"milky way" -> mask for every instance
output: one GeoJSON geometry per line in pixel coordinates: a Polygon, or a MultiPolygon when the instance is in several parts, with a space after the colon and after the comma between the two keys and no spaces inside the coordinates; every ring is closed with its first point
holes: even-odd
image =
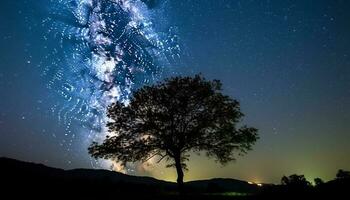
{"type": "MultiPolygon", "coordinates": [[[[1,0],[0,13],[0,90],[2,95],[0,101],[0,156],[8,157],[66,169],[99,167],[89,155],[87,149],[92,141],[100,141],[104,138],[105,108],[109,102],[119,100],[127,103],[129,93],[142,85],[177,74],[188,75],[200,73],[209,80],[218,79],[223,83],[223,93],[240,101],[242,112],[246,115],[244,123],[259,129],[260,139],[249,154],[243,157],[237,157],[237,162],[222,168],[205,157],[192,154],[185,177],[186,181],[213,178],[235,178],[254,182],[279,183],[282,176],[298,173],[311,180],[317,176],[325,180],[333,179],[340,168],[347,170],[350,165],[350,122],[350,1],[325,0],[321,1],[289,0],[147,0],[119,1],[35,0],[1,0]],[[144,64],[137,64],[140,57],[144,64]]],[[[165,168],[166,162],[152,165],[145,174],[140,171],[136,175],[149,175],[160,179],[176,181],[176,170],[165,168]]]]}
{"type": "Polygon", "coordinates": [[[89,141],[103,139],[106,133],[105,124],[107,120],[106,113],[107,106],[116,101],[127,103],[133,90],[145,84],[149,84],[160,79],[164,71],[171,71],[171,66],[180,58],[180,49],[175,27],[155,24],[153,19],[162,17],[155,10],[155,1],[123,0],[52,0],[51,5],[48,9],[48,17],[43,20],[42,25],[48,29],[45,40],[56,40],[59,45],[48,52],[45,59],[50,60],[49,64],[40,66],[42,70],[42,75],[48,80],[47,87],[62,97],[63,101],[52,106],[51,112],[57,116],[59,123],[66,127],[66,139],[62,142],[69,147],[75,139],[75,133],[71,129],[72,124],[78,124],[82,127],[89,130],[85,137],[89,141]]]}

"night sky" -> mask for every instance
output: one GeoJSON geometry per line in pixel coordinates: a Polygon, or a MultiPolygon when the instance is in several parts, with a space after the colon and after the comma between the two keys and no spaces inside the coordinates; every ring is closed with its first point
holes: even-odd
{"type": "MultiPolygon", "coordinates": [[[[144,39],[137,38],[134,32],[127,32],[131,44],[141,44],[131,53],[139,52],[144,54],[152,49],[147,43],[158,43],[149,56],[141,57],[141,64],[137,61],[138,57],[116,57],[112,64],[124,62],[128,71],[101,77],[94,67],[109,67],[104,53],[108,48],[91,36],[91,20],[88,39],[82,33],[83,29],[74,29],[79,25],[67,5],[76,8],[75,4],[65,4],[68,0],[57,1],[41,0],[2,0],[0,11],[0,155],[67,169],[82,167],[86,168],[99,167],[109,168],[110,163],[97,163],[87,154],[87,148],[92,141],[103,138],[103,117],[101,111],[108,102],[115,100],[127,101],[130,91],[168,76],[202,73],[207,79],[219,79],[223,82],[224,93],[238,99],[245,114],[244,122],[259,129],[260,139],[249,153],[235,162],[223,167],[204,157],[192,156],[188,166],[190,170],[185,175],[185,180],[204,179],[215,177],[226,177],[258,182],[279,182],[282,175],[303,174],[310,180],[318,176],[326,180],[334,178],[337,170],[350,168],[350,2],[345,0],[191,0],[170,0],[132,1],[143,17],[135,19],[126,12],[117,12],[121,23],[135,20],[144,26],[136,27],[145,33],[144,39]],[[103,49],[96,52],[78,42],[79,38],[103,49]],[[83,80],[74,74],[85,70],[91,70],[95,73],[83,80]],[[128,74],[143,70],[144,74],[136,76],[129,85],[128,74]],[[77,55],[91,56],[97,55],[96,59],[86,60],[77,55]],[[119,91],[117,96],[107,100],[106,94],[113,94],[119,91]],[[98,102],[98,110],[94,107],[96,102],[92,103],[94,99],[98,102]],[[92,93],[86,94],[81,89],[87,90],[92,93]],[[121,85],[116,90],[115,85],[121,85]]],[[[174,169],[165,168],[165,163],[158,165],[149,164],[130,166],[130,174],[153,176],[160,179],[175,181],[176,174],[174,169]]],[[[116,50],[118,31],[115,27],[105,38],[112,40],[112,46],[116,50]]],[[[105,18],[107,28],[116,17],[105,18]]],[[[75,0],[74,2],[82,2],[87,0],[75,0]]],[[[101,9],[100,13],[110,11],[101,9]]],[[[120,52],[127,51],[121,47],[120,52]]],[[[116,54],[120,51],[112,50],[116,54]]]]}

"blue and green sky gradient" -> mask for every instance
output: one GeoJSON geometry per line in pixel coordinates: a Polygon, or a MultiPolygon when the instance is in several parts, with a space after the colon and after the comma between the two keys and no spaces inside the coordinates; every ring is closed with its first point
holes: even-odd
{"type": "MultiPolygon", "coordinates": [[[[350,1],[342,0],[179,0],[164,1],[153,1],[149,9],[160,17],[158,21],[175,27],[183,55],[172,69],[174,74],[184,75],[201,73],[209,79],[219,79],[223,82],[224,93],[238,99],[245,114],[244,122],[259,129],[260,139],[248,154],[223,167],[203,156],[194,155],[189,163],[189,170],[185,175],[185,180],[204,179],[216,177],[226,177],[258,182],[271,182],[278,183],[283,175],[304,174],[310,180],[317,177],[327,180],[334,178],[338,169],[350,169],[350,11],[350,1]]],[[[50,111],[57,102],[65,101],[47,87],[47,80],[41,75],[43,58],[57,45],[55,40],[49,41],[44,47],[43,40],[47,27],[42,25],[48,0],[3,0],[0,7],[0,155],[66,169],[82,167],[91,169],[92,161],[86,150],[91,141],[76,122],[69,131],[64,124],[58,123],[57,116],[50,111]],[[66,137],[73,134],[75,138],[67,145],[66,137]]],[[[136,169],[138,175],[150,175],[160,179],[176,181],[175,169],[166,169],[163,164],[136,169]]]]}

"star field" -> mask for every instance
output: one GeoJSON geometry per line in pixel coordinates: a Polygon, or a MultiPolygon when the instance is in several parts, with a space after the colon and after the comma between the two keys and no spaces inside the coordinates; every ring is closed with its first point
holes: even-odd
{"type": "MultiPolygon", "coordinates": [[[[139,19],[138,23],[152,22],[149,28],[137,29],[158,38],[150,39],[151,43],[164,42],[163,48],[156,45],[155,55],[151,55],[154,67],[139,79],[134,79],[132,72],[127,76],[111,74],[109,68],[117,65],[117,57],[108,57],[116,52],[118,32],[104,31],[104,38],[99,37],[93,22],[89,22],[90,36],[84,35],[84,29],[79,31],[66,20],[75,15],[59,1],[53,10],[48,9],[50,1],[15,1],[5,0],[1,9],[0,26],[0,88],[2,97],[0,101],[0,155],[64,168],[87,167],[100,167],[87,155],[87,147],[91,141],[99,137],[98,131],[90,132],[91,118],[77,117],[78,110],[82,105],[74,106],[79,98],[87,102],[87,107],[93,105],[90,96],[72,92],[65,98],[59,92],[67,85],[66,91],[83,88],[90,88],[95,99],[104,98],[96,83],[102,83],[107,92],[120,85],[131,90],[133,86],[110,77],[132,77],[137,85],[146,84],[173,74],[192,74],[201,73],[209,79],[221,79],[225,93],[240,100],[246,123],[260,129],[260,140],[246,156],[238,158],[236,162],[222,167],[203,157],[194,157],[189,164],[190,170],[184,178],[188,180],[216,177],[229,177],[258,182],[279,182],[281,176],[296,173],[305,174],[308,179],[319,177],[327,180],[333,178],[338,169],[350,167],[349,151],[350,121],[350,14],[350,2],[343,0],[302,0],[292,1],[262,0],[205,0],[145,1],[147,5],[140,2],[146,19],[139,19]],[[85,59],[78,58],[78,54],[93,58],[92,54],[97,55],[96,63],[103,59],[101,75],[94,69],[98,80],[91,85],[90,78],[76,78],[75,72],[81,72],[85,59]],[[101,41],[109,43],[115,49],[110,52],[110,46],[103,44],[102,49],[89,51],[101,41]],[[84,43],[71,43],[68,38],[84,38],[84,43]],[[170,62],[164,62],[165,58],[176,58],[170,62]],[[47,85],[53,80],[51,90],[47,85]],[[87,120],[82,123],[76,119],[87,120]]],[[[153,176],[161,179],[175,180],[175,172],[171,169],[165,169],[164,165],[135,166],[132,173],[153,176]]],[[[137,62],[132,52],[128,59],[123,59],[128,69],[137,62]]],[[[110,8],[101,12],[109,29],[115,19],[105,17],[110,8]]],[[[125,22],[128,23],[134,19],[124,12],[125,22]]],[[[144,53],[150,51],[143,42],[144,53]]],[[[151,63],[146,57],[142,57],[143,62],[151,63]]],[[[125,91],[123,100],[130,94],[125,91]]],[[[101,19],[95,22],[101,26],[101,19]]],[[[105,101],[98,106],[109,104],[105,101]]],[[[121,69],[118,73],[127,73],[121,69]]],[[[128,34],[134,36],[134,31],[128,34]]],[[[126,48],[119,48],[126,52],[126,48]]]]}

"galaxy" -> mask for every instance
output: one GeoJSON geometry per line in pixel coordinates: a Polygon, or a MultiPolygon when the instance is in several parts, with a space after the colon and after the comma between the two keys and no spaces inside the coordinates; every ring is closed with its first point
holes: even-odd
{"type": "Polygon", "coordinates": [[[222,80],[224,93],[239,100],[244,114],[244,123],[258,128],[260,138],[250,153],[233,163],[223,167],[218,166],[214,161],[193,154],[188,166],[191,170],[185,173],[185,180],[207,179],[215,177],[234,178],[255,182],[279,182],[282,176],[294,173],[304,174],[310,181],[317,176],[329,181],[338,169],[347,169],[350,165],[349,155],[350,77],[350,3],[342,0],[301,1],[252,0],[79,0],[4,0],[0,9],[0,156],[36,162],[65,169],[80,168],[108,169],[134,175],[149,176],[164,180],[175,181],[175,171],[153,161],[131,165],[123,169],[117,162],[92,159],[87,150],[92,141],[102,141],[108,133],[106,127],[108,120],[106,113],[108,106],[117,101],[127,105],[133,92],[142,86],[154,84],[170,76],[200,74],[210,80],[217,79],[222,80]]]}
{"type": "Polygon", "coordinates": [[[43,74],[50,77],[48,87],[53,88],[65,98],[70,108],[57,108],[57,116],[69,125],[73,118],[86,124],[97,131],[101,131],[105,110],[107,106],[116,101],[127,103],[131,91],[141,85],[150,83],[158,79],[164,70],[170,70],[170,66],[180,55],[180,49],[178,44],[174,44],[177,36],[172,34],[169,29],[167,33],[158,34],[149,18],[148,9],[142,1],[103,1],[53,1],[54,7],[58,7],[61,11],[49,10],[49,17],[44,20],[44,26],[48,26],[48,33],[59,40],[60,49],[53,52],[51,56],[63,55],[52,62],[56,64],[48,66],[43,69],[43,74]],[[57,17],[63,15],[61,19],[57,17]]]}
{"type": "Polygon", "coordinates": [[[49,16],[42,21],[42,25],[49,30],[44,36],[44,40],[56,40],[60,46],[49,53],[44,61],[50,64],[40,66],[44,79],[48,80],[47,87],[62,97],[63,101],[52,106],[51,110],[53,114],[57,116],[58,122],[65,126],[67,139],[62,142],[69,147],[75,136],[71,128],[72,124],[81,125],[88,141],[98,140],[106,135],[105,125],[107,120],[106,110],[109,105],[117,101],[127,104],[131,92],[142,85],[152,83],[160,79],[163,73],[168,73],[172,71],[171,66],[175,64],[180,57],[181,52],[177,36],[174,32],[174,27],[169,26],[165,28],[153,25],[152,12],[146,2],[125,0],[121,1],[99,0],[56,1],[52,0],[46,11],[49,16]]]}

